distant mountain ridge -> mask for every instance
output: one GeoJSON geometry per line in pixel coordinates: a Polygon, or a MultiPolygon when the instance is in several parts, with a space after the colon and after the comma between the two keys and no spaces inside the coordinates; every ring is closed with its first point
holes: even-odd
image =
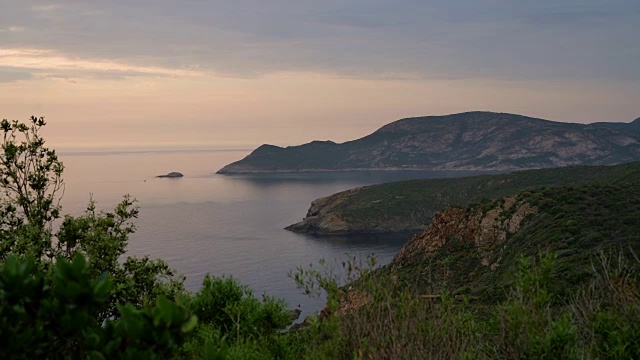
{"type": "Polygon", "coordinates": [[[505,113],[481,112],[468,112],[452,115],[420,117],[397,120],[362,138],[340,144],[330,141],[315,141],[298,146],[280,147],[272,145],[262,145],[242,160],[232,163],[219,170],[220,174],[319,171],[382,170],[510,170],[579,165],[605,165],[640,160],[640,118],[630,123],[615,123],[601,122],[589,124],[564,123],[505,113]]]}

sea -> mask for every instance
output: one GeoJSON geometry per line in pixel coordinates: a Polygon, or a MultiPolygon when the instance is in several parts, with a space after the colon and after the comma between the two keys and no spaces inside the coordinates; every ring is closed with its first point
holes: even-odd
{"type": "Polygon", "coordinates": [[[378,265],[386,265],[409,239],[409,234],[381,235],[327,236],[321,237],[292,233],[282,228],[303,219],[313,199],[356,187],[408,179],[465,176],[469,172],[415,171],[338,172],[246,175],[219,175],[215,173],[220,168],[247,155],[250,150],[203,150],[157,151],[138,150],[134,151],[62,152],[60,158],[64,164],[65,191],[62,199],[63,213],[81,216],[91,198],[97,202],[97,208],[110,212],[126,193],[135,198],[140,209],[136,232],[130,236],[127,255],[160,258],[185,277],[186,290],[196,292],[206,274],[232,277],[251,288],[257,296],[266,295],[284,300],[291,309],[301,309],[301,318],[319,311],[325,303],[323,297],[305,295],[289,275],[297,269],[316,266],[321,259],[336,266],[346,259],[363,259],[374,255],[378,265]],[[183,178],[155,178],[173,171],[184,173],[183,178]]]}

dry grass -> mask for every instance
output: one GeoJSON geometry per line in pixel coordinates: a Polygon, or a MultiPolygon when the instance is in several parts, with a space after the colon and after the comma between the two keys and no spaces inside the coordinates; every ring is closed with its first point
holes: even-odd
{"type": "Polygon", "coordinates": [[[395,291],[387,279],[373,278],[367,270],[352,264],[352,268],[362,276],[353,286],[358,295],[350,297],[338,286],[326,288],[336,292],[329,293],[330,315],[315,322],[308,328],[306,341],[312,351],[306,355],[313,358],[360,359],[491,359],[495,358],[508,359],[538,358],[557,359],[624,358],[632,359],[640,357],[640,294],[638,284],[640,261],[633,252],[625,251],[614,255],[600,254],[593,262],[594,277],[587,287],[576,289],[569,298],[560,299],[549,291],[549,285],[557,275],[552,268],[556,257],[550,254],[535,260],[522,258],[515,284],[505,301],[497,305],[482,306],[458,300],[444,293],[432,299],[425,299],[405,291],[395,291]],[[355,299],[368,299],[357,307],[349,302],[355,299]]]}

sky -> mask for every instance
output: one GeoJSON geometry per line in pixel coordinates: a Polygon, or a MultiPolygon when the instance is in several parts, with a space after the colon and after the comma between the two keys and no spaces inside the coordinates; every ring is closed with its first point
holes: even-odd
{"type": "Polygon", "coordinates": [[[26,120],[31,114],[49,119],[45,134],[50,144],[60,149],[217,148],[252,148],[260,144],[293,145],[317,139],[343,141],[361,137],[392,121],[405,117],[446,114],[479,110],[515,113],[552,120],[585,123],[600,121],[629,122],[640,116],[640,0],[546,0],[526,1],[484,0],[245,0],[223,1],[189,0],[64,0],[56,1],[0,0],[0,118],[26,120]]]}

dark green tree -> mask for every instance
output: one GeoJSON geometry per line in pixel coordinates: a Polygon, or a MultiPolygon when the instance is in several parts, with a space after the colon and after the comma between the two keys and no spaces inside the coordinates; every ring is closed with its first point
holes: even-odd
{"type": "Polygon", "coordinates": [[[70,260],[79,254],[87,259],[92,276],[96,278],[105,273],[110,274],[113,285],[110,291],[109,306],[101,310],[100,320],[119,315],[117,304],[130,303],[139,308],[162,295],[174,300],[183,290],[182,279],[164,261],[143,258],[127,257],[122,264],[121,259],[125,255],[129,237],[135,230],[134,220],[138,215],[136,201],[127,194],[111,213],[96,211],[96,205],[91,199],[84,215],[75,216],[66,215],[58,229],[54,230],[54,221],[61,217],[62,209],[60,203],[64,190],[63,172],[64,166],[54,150],[49,149],[40,133],[46,123],[43,117],[31,117],[28,123],[4,120],[0,124],[3,133],[2,146],[0,153],[0,263],[11,255],[32,257],[37,265],[46,268],[58,257],[70,260]]]}
{"type": "Polygon", "coordinates": [[[21,258],[10,255],[0,271],[0,359],[32,359],[36,358],[65,359],[148,359],[171,358],[189,333],[196,327],[197,320],[186,308],[163,297],[159,297],[154,301],[140,308],[129,304],[117,306],[118,315],[101,321],[97,316],[110,306],[110,294],[114,283],[106,273],[96,278],[92,274],[93,270],[82,256],[78,254],[70,261],[62,257],[45,270],[38,266],[33,258],[21,258]]]}
{"type": "Polygon", "coordinates": [[[0,260],[5,259],[9,253],[28,254],[39,260],[45,256],[52,260],[54,255],[51,248],[52,238],[51,229],[52,221],[60,217],[60,196],[64,189],[62,175],[64,167],[54,151],[45,146],[45,141],[40,134],[41,128],[46,125],[44,118],[31,117],[27,124],[16,121],[1,120],[0,127],[2,131],[2,146],[0,154],[0,260]]]}

